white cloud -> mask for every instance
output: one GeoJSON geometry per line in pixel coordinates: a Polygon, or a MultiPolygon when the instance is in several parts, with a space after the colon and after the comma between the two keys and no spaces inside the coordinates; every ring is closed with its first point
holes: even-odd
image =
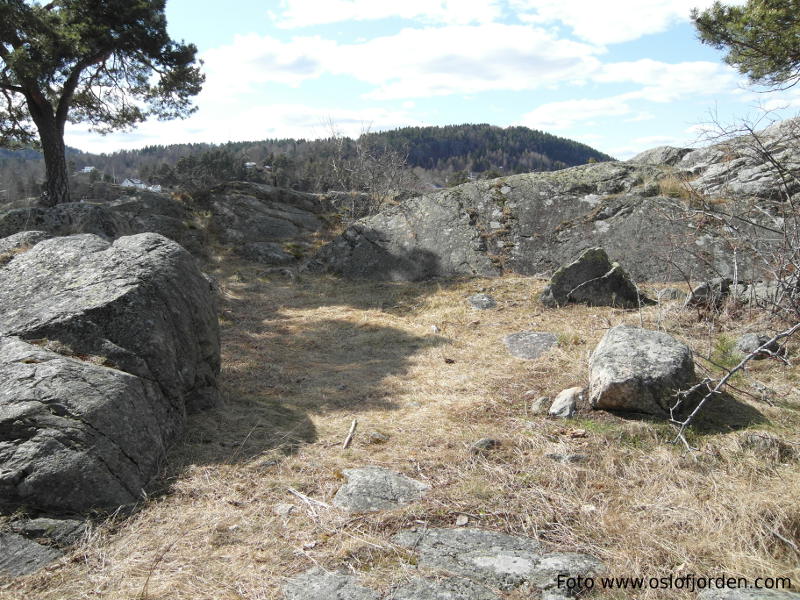
{"type": "Polygon", "coordinates": [[[391,18],[412,19],[430,23],[457,25],[490,22],[500,17],[501,12],[499,0],[404,0],[400,1],[394,0],[282,0],[280,12],[273,16],[279,26],[285,28],[295,28],[351,21],[364,21],[391,18]]]}
{"type": "Polygon", "coordinates": [[[104,136],[89,132],[86,125],[69,125],[64,137],[67,144],[86,151],[98,153],[168,143],[218,143],[276,138],[314,139],[330,135],[330,123],[334,124],[339,133],[349,136],[357,136],[368,129],[374,131],[409,126],[422,126],[427,124],[411,116],[408,112],[377,108],[358,110],[333,107],[327,108],[296,104],[266,104],[247,107],[237,106],[233,111],[229,105],[213,105],[184,121],[150,121],[142,124],[132,133],[115,133],[104,136]]]}
{"type": "MultiPolygon", "coordinates": [[[[570,28],[576,37],[597,44],[612,44],[633,40],[648,34],[658,33],[664,31],[676,22],[689,20],[691,8],[705,9],[712,4],[712,0],[615,0],[607,2],[580,0],[510,0],[510,5],[519,12],[518,17],[523,21],[535,23],[550,23],[559,22],[570,28]]],[[[725,4],[742,4],[745,0],[736,0],[725,4]]]]}
{"type": "Polygon", "coordinates": [[[489,24],[481,26],[454,26],[419,29],[404,29],[394,35],[377,38],[363,43],[342,44],[317,37],[295,38],[285,43],[269,36],[237,36],[232,44],[205,52],[207,79],[205,94],[209,96],[226,96],[251,89],[259,83],[272,82],[296,85],[326,73],[351,77],[375,86],[367,97],[374,99],[414,98],[454,94],[470,94],[491,90],[524,90],[586,78],[600,67],[594,47],[572,41],[556,39],[545,31],[528,26],[489,24]]]}
{"type": "Polygon", "coordinates": [[[318,77],[326,70],[325,57],[338,50],[335,42],[316,37],[296,38],[288,42],[283,42],[272,37],[248,34],[235,36],[231,44],[208,50],[202,56],[207,79],[202,94],[206,96],[225,96],[229,98],[233,95],[249,91],[256,84],[274,82],[295,86],[310,78],[318,77]]]}
{"type": "Polygon", "coordinates": [[[545,130],[563,130],[568,129],[579,123],[603,118],[627,116],[634,111],[624,95],[600,99],[583,99],[562,101],[544,104],[522,116],[521,124],[531,128],[545,130]]]}
{"type": "Polygon", "coordinates": [[[592,76],[593,80],[599,83],[634,83],[644,86],[632,96],[654,102],[668,102],[694,95],[711,95],[735,91],[742,79],[731,67],[718,63],[703,61],[696,61],[676,63],[668,63],[647,59],[643,59],[635,61],[605,64],[599,71],[592,76]]]}

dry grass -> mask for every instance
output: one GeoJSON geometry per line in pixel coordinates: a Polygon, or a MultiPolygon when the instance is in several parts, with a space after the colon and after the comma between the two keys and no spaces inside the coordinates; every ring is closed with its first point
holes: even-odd
{"type": "MultiPolygon", "coordinates": [[[[469,514],[470,525],[536,537],[550,549],[589,552],[602,558],[613,576],[681,573],[800,577],[798,550],[785,540],[800,545],[800,470],[796,462],[780,463],[758,456],[738,443],[742,429],[770,430],[795,446],[800,442],[799,370],[764,361],[754,368],[754,378],[777,391],[774,407],[740,394],[712,413],[704,428],[690,434],[701,451],[691,456],[669,443],[671,429],[662,422],[629,420],[585,409],[568,424],[529,414],[524,392],[551,396],[566,387],[587,384],[587,355],[608,328],[621,323],[659,327],[686,339],[700,355],[711,356],[719,336],[743,327],[742,315],[721,315],[713,327],[673,304],[639,312],[581,307],[547,310],[534,301],[544,282],[522,277],[415,284],[354,284],[327,277],[265,275],[256,267],[224,261],[216,269],[225,297],[222,317],[224,410],[192,417],[184,441],[171,452],[163,476],[136,514],[102,521],[74,552],[54,567],[24,579],[0,581],[0,599],[118,599],[177,600],[278,599],[284,578],[316,565],[357,569],[366,584],[383,589],[413,573],[414,557],[387,542],[392,534],[410,525],[453,526],[458,515],[469,514]],[[432,491],[424,500],[400,510],[353,516],[309,507],[287,492],[289,486],[313,498],[328,502],[342,483],[342,469],[367,464],[386,466],[431,483],[432,491]],[[500,339],[521,329],[556,332],[560,345],[539,361],[522,361],[509,356],[500,339]],[[484,458],[469,454],[468,443],[485,436],[502,439],[503,447],[484,458]],[[464,298],[480,290],[492,294],[499,303],[494,311],[469,310],[464,298]],[[587,463],[563,465],[544,456],[553,452],[579,452],[589,456],[587,463]],[[352,447],[340,449],[353,417],[360,423],[352,447]],[[390,436],[386,444],[368,444],[366,434],[373,429],[390,436]],[[288,519],[276,515],[273,508],[283,502],[297,505],[288,519]]],[[[690,598],[677,593],[649,591],[639,598],[690,598]]]]}

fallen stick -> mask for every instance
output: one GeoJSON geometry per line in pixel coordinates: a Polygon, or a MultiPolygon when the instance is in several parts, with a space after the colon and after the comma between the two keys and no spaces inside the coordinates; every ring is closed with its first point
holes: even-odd
{"type": "Polygon", "coordinates": [[[313,505],[317,505],[325,508],[330,509],[331,505],[321,501],[311,498],[292,488],[287,488],[288,492],[297,497],[307,504],[313,508],[313,505]]]}
{"type": "Polygon", "coordinates": [[[347,449],[351,443],[357,426],[357,419],[353,419],[349,432],[346,438],[343,443],[342,448],[347,449]]]}

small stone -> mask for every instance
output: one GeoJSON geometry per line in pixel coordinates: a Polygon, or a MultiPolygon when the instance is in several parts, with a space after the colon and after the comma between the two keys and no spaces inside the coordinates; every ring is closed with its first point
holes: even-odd
{"type": "Polygon", "coordinates": [[[686,292],[678,288],[671,287],[660,290],[656,295],[659,302],[673,301],[675,300],[684,299],[688,296],[686,292]]]}
{"type": "Polygon", "coordinates": [[[470,451],[474,454],[483,454],[501,447],[502,443],[498,440],[491,438],[482,438],[473,443],[470,447],[470,451]]]}
{"type": "Polygon", "coordinates": [[[457,518],[455,523],[457,527],[463,527],[467,525],[469,521],[469,520],[468,516],[464,515],[459,515],[457,518]]]}
{"type": "Polygon", "coordinates": [[[389,436],[385,434],[378,431],[370,431],[367,435],[367,444],[378,445],[387,443],[389,440],[389,436]]]}
{"type": "Polygon", "coordinates": [[[741,336],[737,342],[735,348],[736,351],[743,355],[748,355],[756,352],[754,359],[759,360],[769,358],[773,354],[780,356],[785,355],[785,349],[776,341],[765,347],[766,352],[762,351],[756,353],[757,350],[769,342],[774,337],[767,334],[748,333],[741,336]]]}
{"type": "Polygon", "coordinates": [[[473,308],[477,309],[482,310],[490,309],[496,307],[496,303],[494,299],[490,296],[486,294],[480,293],[469,297],[467,300],[468,304],[473,308]]]}
{"type": "Polygon", "coordinates": [[[532,360],[537,358],[553,347],[557,345],[558,341],[556,334],[544,332],[535,332],[525,331],[506,336],[503,340],[512,356],[523,359],[532,360]]]}
{"type": "Polygon", "coordinates": [[[575,413],[577,409],[577,404],[583,400],[583,388],[579,387],[573,387],[562,391],[556,397],[549,409],[549,415],[554,417],[567,418],[572,417],[575,413]]]}
{"type": "Polygon", "coordinates": [[[548,396],[541,396],[532,402],[530,408],[531,413],[535,415],[540,415],[547,414],[551,403],[551,398],[548,396]]]}
{"type": "Polygon", "coordinates": [[[295,505],[288,503],[281,503],[276,505],[273,509],[274,514],[283,518],[288,518],[292,513],[296,511],[297,507],[295,505]]]}
{"type": "Polygon", "coordinates": [[[347,481],[334,496],[333,505],[343,509],[358,512],[365,512],[396,508],[402,505],[418,500],[430,489],[429,485],[383,468],[371,466],[355,469],[344,469],[343,474],[347,477],[347,481]]]}

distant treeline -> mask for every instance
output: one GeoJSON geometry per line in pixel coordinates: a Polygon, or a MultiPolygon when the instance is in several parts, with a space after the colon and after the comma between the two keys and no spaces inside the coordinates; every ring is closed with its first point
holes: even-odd
{"type": "MultiPolygon", "coordinates": [[[[471,178],[486,178],[518,173],[555,170],[592,161],[604,161],[612,158],[584,144],[524,127],[501,128],[484,124],[435,127],[407,127],[391,131],[363,134],[357,139],[331,137],[319,140],[277,139],[219,144],[186,144],[158,145],[106,154],[96,155],[69,148],[67,160],[74,172],[88,166],[97,168],[92,177],[119,182],[131,177],[162,185],[198,187],[231,178],[254,178],[278,185],[306,191],[325,191],[342,188],[348,182],[334,166],[368,156],[379,161],[382,154],[403,157],[416,185],[422,187],[454,185],[471,178]]],[[[37,194],[43,171],[40,154],[32,150],[0,150],[0,189],[8,199],[37,194]]]]}

